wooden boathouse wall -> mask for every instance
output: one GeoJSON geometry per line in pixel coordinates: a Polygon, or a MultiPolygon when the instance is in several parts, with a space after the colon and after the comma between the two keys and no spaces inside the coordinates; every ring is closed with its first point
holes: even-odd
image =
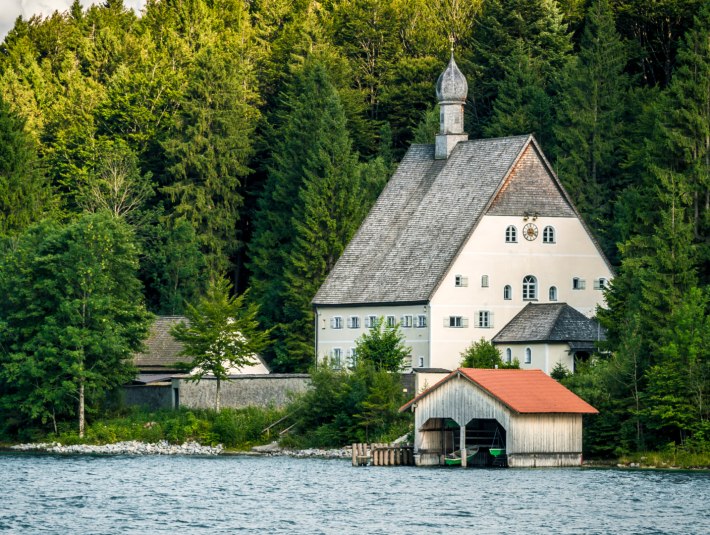
{"type": "Polygon", "coordinates": [[[582,460],[582,415],[566,413],[545,413],[523,414],[515,412],[499,400],[460,375],[445,382],[417,401],[415,409],[415,451],[420,465],[440,464],[441,454],[452,449],[454,437],[452,431],[443,431],[445,418],[450,418],[460,426],[464,426],[474,419],[495,419],[506,431],[506,448],[508,467],[579,466],[582,460]]]}

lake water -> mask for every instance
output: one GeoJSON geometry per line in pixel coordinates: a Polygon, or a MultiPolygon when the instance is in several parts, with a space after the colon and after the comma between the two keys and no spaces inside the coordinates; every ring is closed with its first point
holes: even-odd
{"type": "Polygon", "coordinates": [[[652,471],[604,469],[483,469],[388,467],[351,467],[349,461],[231,456],[205,458],[156,456],[134,457],[63,456],[0,453],[0,533],[112,534],[119,533],[271,533],[344,534],[355,533],[402,534],[435,533],[518,534],[710,534],[710,472],[652,471]]]}

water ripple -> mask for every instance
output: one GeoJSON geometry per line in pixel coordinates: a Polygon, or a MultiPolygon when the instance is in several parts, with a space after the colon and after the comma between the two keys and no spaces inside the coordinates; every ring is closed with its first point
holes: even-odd
{"type": "Polygon", "coordinates": [[[707,502],[710,495],[710,473],[699,472],[595,470],[487,470],[351,467],[348,462],[335,460],[235,457],[97,457],[0,454],[0,532],[65,534],[168,533],[295,533],[332,534],[365,533],[390,535],[419,533],[536,534],[710,534],[710,515],[707,502]]]}

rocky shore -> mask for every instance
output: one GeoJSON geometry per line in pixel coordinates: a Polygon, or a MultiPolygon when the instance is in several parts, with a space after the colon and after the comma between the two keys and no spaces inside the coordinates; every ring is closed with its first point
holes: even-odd
{"type": "Polygon", "coordinates": [[[65,454],[130,455],[219,455],[223,450],[222,445],[213,446],[204,446],[194,442],[189,442],[179,445],[170,444],[166,441],[161,441],[157,443],[146,443],[135,441],[129,441],[103,445],[63,445],[59,443],[46,443],[22,444],[11,446],[10,450],[21,451],[41,451],[50,453],[65,454]]]}
{"type": "Polygon", "coordinates": [[[181,445],[170,444],[166,441],[161,441],[157,443],[146,443],[135,441],[127,441],[103,445],[63,445],[57,442],[20,444],[11,446],[8,450],[29,452],[34,451],[59,454],[123,455],[213,455],[228,454],[241,455],[245,454],[267,456],[287,456],[299,458],[326,458],[335,459],[339,458],[350,459],[352,454],[352,449],[348,447],[333,449],[309,449],[297,450],[281,448],[276,442],[266,445],[253,447],[250,452],[226,452],[221,444],[216,446],[204,446],[194,442],[188,442],[181,445]]]}

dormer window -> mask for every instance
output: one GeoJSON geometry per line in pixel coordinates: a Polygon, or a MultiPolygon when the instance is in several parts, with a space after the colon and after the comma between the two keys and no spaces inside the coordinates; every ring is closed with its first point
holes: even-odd
{"type": "Polygon", "coordinates": [[[517,230],[515,226],[511,225],[506,228],[505,237],[505,242],[508,243],[516,243],[517,241],[517,230]]]}
{"type": "Polygon", "coordinates": [[[550,244],[556,243],[555,242],[555,231],[554,227],[550,226],[546,226],[543,231],[543,243],[550,244]]]}

